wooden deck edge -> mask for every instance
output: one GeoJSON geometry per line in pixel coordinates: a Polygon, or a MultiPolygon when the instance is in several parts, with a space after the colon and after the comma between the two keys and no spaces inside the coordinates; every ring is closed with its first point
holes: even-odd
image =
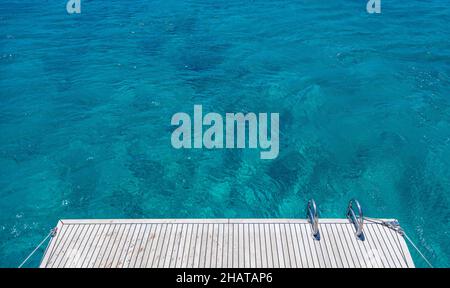
{"type": "MultiPolygon", "coordinates": [[[[58,231],[62,231],[62,227],[66,225],[85,225],[120,224],[273,224],[306,224],[309,222],[305,219],[277,218],[264,219],[250,218],[246,219],[242,218],[204,219],[175,219],[169,218],[171,219],[65,219],[59,220],[56,227],[58,231]]],[[[416,268],[405,239],[399,234],[393,231],[391,238],[396,243],[395,245],[407,267],[412,268],[416,268]]],[[[49,242],[43,256],[39,268],[45,268],[52,257],[55,249],[55,246],[59,240],[65,238],[58,232],[49,242]]],[[[323,218],[319,220],[319,228],[321,224],[349,224],[349,219],[323,218]]],[[[396,219],[380,219],[378,220],[391,221],[396,219]]],[[[379,225],[373,223],[367,222],[366,225],[371,225],[379,225]]],[[[350,233],[350,226],[347,226],[349,230],[350,233]]]]}
{"type": "MultiPolygon", "coordinates": [[[[63,219],[59,220],[64,224],[156,224],[154,223],[163,224],[177,224],[196,223],[227,224],[234,224],[245,223],[249,224],[256,223],[308,223],[308,220],[304,219],[284,218],[204,218],[206,219],[196,218],[177,219],[171,218],[162,218],[160,219],[63,219]]],[[[349,223],[349,219],[335,218],[321,218],[318,223],[329,224],[345,224],[349,223]]],[[[396,219],[378,219],[385,221],[392,221],[396,219]]]]}

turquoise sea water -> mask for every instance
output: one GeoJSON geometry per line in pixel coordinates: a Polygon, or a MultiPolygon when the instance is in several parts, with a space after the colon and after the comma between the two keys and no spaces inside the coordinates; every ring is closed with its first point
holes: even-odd
{"type": "MultiPolygon", "coordinates": [[[[303,217],[307,199],[316,198],[322,217],[344,217],[347,200],[357,197],[369,216],[396,218],[435,266],[450,267],[450,6],[447,1],[383,0],[381,15],[370,15],[365,11],[366,0],[239,1],[235,0],[82,1],[82,14],[67,15],[64,0],[50,1],[2,0],[0,8],[0,266],[16,267],[61,218],[303,217]],[[205,112],[280,112],[280,156],[274,160],[260,160],[257,152],[250,150],[175,150],[170,146],[171,116],[180,111],[192,113],[193,104],[202,104],[205,112]]],[[[417,266],[426,264],[414,253],[417,266]]],[[[36,266],[40,260],[38,255],[28,266],[36,266]]]]}

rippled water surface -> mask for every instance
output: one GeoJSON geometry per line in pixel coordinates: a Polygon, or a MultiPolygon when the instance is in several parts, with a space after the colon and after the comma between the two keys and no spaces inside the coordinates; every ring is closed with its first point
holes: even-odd
{"type": "MultiPolygon", "coordinates": [[[[369,216],[396,218],[435,266],[450,266],[449,220],[450,216],[450,7],[447,1],[404,1],[382,0],[382,15],[370,15],[365,11],[366,0],[237,1],[233,0],[196,1],[104,1],[82,0],[82,14],[67,15],[64,1],[34,1],[2,0],[0,7],[0,266],[17,266],[60,218],[304,217],[304,206],[308,198],[316,198],[322,217],[344,217],[347,200],[357,197],[369,216]],[[175,150],[170,146],[171,116],[178,111],[192,112],[193,104],[202,104],[205,112],[280,112],[280,156],[274,160],[260,160],[258,152],[251,150],[175,150]]],[[[417,266],[425,264],[414,254],[417,266]]],[[[29,265],[38,265],[39,255],[29,265]]]]}

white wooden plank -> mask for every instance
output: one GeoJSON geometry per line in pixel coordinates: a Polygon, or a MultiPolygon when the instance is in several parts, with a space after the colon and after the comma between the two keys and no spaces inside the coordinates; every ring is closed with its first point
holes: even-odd
{"type": "Polygon", "coordinates": [[[219,231],[219,224],[211,224],[213,229],[211,235],[211,256],[208,258],[211,260],[207,260],[207,267],[212,268],[216,268],[217,266],[218,243],[219,231]]]}
{"type": "Polygon", "coordinates": [[[172,255],[173,247],[176,235],[176,234],[179,224],[169,224],[170,228],[170,232],[166,235],[166,242],[162,251],[162,256],[158,265],[158,267],[163,268],[168,268],[170,264],[170,262],[172,255]]]}
{"type": "Polygon", "coordinates": [[[235,236],[234,235],[234,224],[229,224],[228,226],[227,224],[228,230],[228,254],[227,258],[228,258],[227,264],[227,268],[231,268],[236,267],[233,263],[234,259],[236,256],[234,255],[238,252],[234,249],[235,236]]]}
{"type": "Polygon", "coordinates": [[[396,256],[395,252],[391,250],[392,246],[391,247],[388,237],[387,239],[387,234],[390,234],[388,233],[384,233],[384,226],[378,225],[371,225],[373,231],[377,236],[378,240],[382,246],[382,248],[387,258],[390,263],[391,267],[397,268],[401,268],[403,266],[402,265],[399,260],[396,256]]]}
{"type": "Polygon", "coordinates": [[[166,236],[168,232],[171,228],[172,227],[166,224],[162,224],[161,226],[160,236],[157,243],[155,253],[153,258],[152,261],[151,267],[154,268],[158,268],[161,257],[164,257],[163,253],[164,245],[167,241],[166,236]]]}
{"type": "MultiPolygon", "coordinates": [[[[305,219],[294,219],[274,218],[254,219],[250,219],[244,218],[246,219],[65,219],[59,220],[65,224],[74,224],[78,225],[83,224],[173,224],[206,223],[211,223],[234,224],[257,223],[261,224],[274,223],[286,223],[308,224],[308,221],[305,219]]],[[[336,224],[347,224],[349,223],[348,219],[325,218],[321,218],[319,223],[336,224]]],[[[396,219],[386,219],[377,219],[380,221],[393,221],[396,219]]]]}
{"type": "Polygon", "coordinates": [[[59,220],[67,224],[74,224],[78,225],[83,224],[179,224],[198,223],[202,224],[207,223],[222,223],[224,224],[229,223],[230,219],[175,219],[166,218],[162,219],[65,219],[59,220]]]}
{"type": "Polygon", "coordinates": [[[347,258],[348,256],[344,248],[341,238],[338,234],[337,225],[332,224],[328,224],[325,228],[330,236],[329,236],[331,243],[337,248],[333,249],[334,255],[337,259],[336,261],[339,265],[340,262],[340,267],[349,268],[350,266],[349,261],[347,258]]]}
{"type": "Polygon", "coordinates": [[[345,225],[342,225],[343,230],[348,236],[351,242],[351,243],[359,257],[360,265],[361,263],[361,268],[368,268],[368,264],[366,260],[366,257],[363,256],[367,254],[367,253],[362,241],[355,235],[352,225],[346,224],[348,225],[343,224],[345,225]]]}
{"type": "Polygon", "coordinates": [[[262,262],[261,243],[259,229],[259,225],[254,223],[252,223],[251,226],[252,233],[253,235],[254,247],[253,247],[255,263],[254,266],[256,268],[262,268],[262,262]]]}
{"type": "Polygon", "coordinates": [[[115,224],[114,226],[113,234],[110,238],[100,263],[100,267],[106,267],[106,268],[111,266],[113,258],[115,254],[116,250],[115,250],[121,238],[123,230],[125,229],[126,225],[119,224],[115,224]]]}
{"type": "Polygon", "coordinates": [[[81,227],[77,225],[70,225],[69,228],[66,233],[67,234],[62,240],[62,241],[61,245],[60,245],[52,258],[53,262],[51,266],[49,267],[53,268],[62,267],[64,266],[60,266],[61,261],[63,260],[73,237],[76,237],[77,230],[81,227]]]}
{"type": "Polygon", "coordinates": [[[188,234],[188,229],[190,224],[186,224],[184,225],[179,225],[181,226],[181,230],[179,236],[177,247],[176,257],[174,261],[172,262],[171,267],[175,268],[179,268],[182,264],[185,247],[188,242],[187,238],[188,234]]]}
{"type": "Polygon", "coordinates": [[[111,252],[106,261],[106,268],[115,268],[116,266],[117,260],[123,248],[123,244],[127,236],[128,231],[131,227],[131,225],[121,224],[120,223],[119,233],[116,238],[111,249],[111,252]]]}
{"type": "Polygon", "coordinates": [[[292,266],[294,268],[301,268],[302,266],[300,258],[300,255],[298,247],[298,243],[295,237],[295,234],[293,234],[292,229],[293,224],[285,224],[285,229],[288,241],[288,245],[290,250],[290,254],[292,266]]]}
{"type": "Polygon", "coordinates": [[[272,256],[272,263],[274,268],[280,268],[282,267],[280,263],[279,255],[281,251],[278,250],[277,241],[276,237],[275,224],[269,224],[267,225],[268,231],[268,236],[270,237],[270,241],[272,256]]]}
{"type": "Polygon", "coordinates": [[[84,225],[83,230],[77,240],[72,247],[71,256],[72,257],[68,257],[66,264],[63,265],[66,267],[71,267],[75,268],[77,267],[77,263],[81,260],[81,255],[85,245],[91,234],[94,227],[94,225],[84,225]]]}
{"type": "Polygon", "coordinates": [[[320,268],[324,268],[326,267],[324,259],[324,256],[321,247],[320,242],[314,239],[313,232],[311,225],[309,224],[304,224],[303,227],[304,225],[307,231],[308,231],[306,236],[307,240],[308,241],[313,252],[316,256],[315,257],[318,261],[318,267],[320,268]]]}
{"type": "Polygon", "coordinates": [[[167,256],[167,252],[173,231],[174,227],[175,224],[172,223],[168,224],[164,224],[165,228],[166,228],[164,234],[164,235],[160,243],[160,250],[157,250],[157,257],[155,257],[155,260],[153,264],[153,267],[159,268],[163,268],[165,259],[167,256]]]}
{"type": "Polygon", "coordinates": [[[157,224],[146,224],[147,228],[145,232],[143,240],[136,260],[134,266],[138,268],[143,268],[147,266],[148,259],[150,254],[151,247],[154,242],[154,238],[156,237],[157,224]]]}
{"type": "Polygon", "coordinates": [[[237,266],[236,267],[240,268],[244,268],[245,264],[245,257],[243,231],[243,225],[244,224],[240,223],[236,225],[237,229],[237,233],[235,230],[236,235],[238,240],[235,247],[237,247],[237,256],[234,260],[237,266]]]}
{"type": "Polygon", "coordinates": [[[354,228],[346,219],[320,220],[321,241],[317,241],[313,239],[311,225],[302,219],[198,219],[146,219],[142,220],[97,220],[71,221],[63,220],[58,223],[58,233],[49,243],[40,267],[228,267],[254,268],[259,267],[415,267],[405,241],[398,233],[378,224],[367,223],[364,230],[366,241],[359,240],[354,234],[354,228]]]}
{"type": "Polygon", "coordinates": [[[67,236],[70,232],[70,231],[74,226],[67,225],[63,225],[62,221],[58,221],[58,230],[56,238],[52,238],[50,243],[50,247],[48,248],[41,264],[41,267],[53,267],[53,265],[56,259],[58,254],[61,250],[61,248],[63,244],[66,240],[67,236]]]}
{"type": "Polygon", "coordinates": [[[353,263],[352,267],[361,268],[363,267],[360,260],[361,256],[358,252],[352,241],[352,237],[351,233],[348,233],[347,229],[344,227],[349,225],[347,224],[336,224],[339,228],[341,232],[340,236],[345,246],[349,249],[345,251],[348,251],[347,258],[351,258],[353,263]]]}
{"type": "Polygon", "coordinates": [[[244,259],[244,267],[246,268],[250,268],[251,266],[251,258],[250,251],[251,253],[250,246],[250,233],[249,226],[250,224],[246,223],[248,224],[242,224],[243,226],[243,239],[244,259]]]}
{"type": "Polygon", "coordinates": [[[48,245],[44,253],[41,263],[39,267],[41,268],[45,268],[48,264],[51,257],[53,255],[55,246],[59,243],[59,240],[62,235],[63,222],[59,221],[58,222],[55,228],[56,230],[56,236],[50,238],[49,244],[48,245]]]}
{"type": "Polygon", "coordinates": [[[346,225],[347,229],[350,229],[354,239],[355,238],[356,238],[358,243],[361,248],[362,252],[362,258],[366,268],[382,268],[383,266],[381,262],[382,261],[374,261],[377,259],[373,259],[372,254],[373,256],[373,249],[370,244],[367,240],[366,234],[364,231],[364,241],[360,240],[356,235],[354,226],[352,225],[346,225]]]}
{"type": "Polygon", "coordinates": [[[217,226],[217,235],[216,242],[217,240],[216,253],[216,262],[215,267],[218,268],[224,268],[223,261],[224,247],[226,247],[224,243],[224,228],[229,224],[216,224],[217,226]]]}
{"type": "Polygon", "coordinates": [[[300,224],[291,224],[292,226],[292,231],[295,237],[294,238],[297,244],[300,255],[301,265],[301,267],[306,268],[310,267],[308,264],[308,255],[306,249],[306,244],[302,237],[301,232],[300,224]]]}
{"type": "Polygon", "coordinates": [[[175,267],[178,259],[178,255],[180,248],[181,244],[180,242],[183,235],[183,233],[187,225],[177,224],[177,229],[176,229],[174,242],[172,246],[172,250],[170,259],[169,263],[165,266],[166,268],[168,267],[172,268],[175,267]]]}
{"type": "Polygon", "coordinates": [[[212,267],[211,264],[211,262],[213,247],[214,224],[204,224],[207,225],[207,230],[205,244],[206,242],[205,253],[204,266],[202,267],[212,267]]]}
{"type": "Polygon", "coordinates": [[[391,237],[394,238],[395,242],[399,244],[400,247],[398,249],[399,253],[400,251],[402,255],[405,262],[405,267],[412,268],[416,267],[415,266],[412,258],[410,253],[406,242],[402,236],[398,233],[393,231],[389,229],[391,234],[391,237]]]}
{"type": "Polygon", "coordinates": [[[176,268],[187,267],[189,267],[189,262],[188,264],[189,258],[189,254],[192,240],[193,236],[193,232],[194,224],[187,224],[186,234],[184,238],[184,242],[182,251],[181,255],[181,259],[179,259],[179,265],[178,262],[176,268]]]}
{"type": "Polygon", "coordinates": [[[376,225],[378,230],[377,232],[382,236],[386,246],[389,251],[390,255],[395,263],[396,267],[403,268],[407,268],[406,264],[405,259],[401,253],[402,253],[402,249],[396,244],[396,241],[393,241],[392,235],[391,231],[392,232],[396,234],[399,234],[386,227],[380,225],[376,225]]]}
{"type": "Polygon", "coordinates": [[[385,227],[378,225],[380,229],[381,230],[385,232],[384,235],[384,239],[388,244],[390,249],[392,249],[392,256],[399,267],[407,268],[408,264],[406,260],[405,255],[401,246],[401,244],[397,241],[396,236],[401,237],[398,233],[386,227],[385,227]]]}
{"type": "Polygon", "coordinates": [[[289,260],[289,264],[288,268],[297,268],[295,253],[293,245],[292,238],[290,231],[289,224],[280,224],[280,225],[282,229],[281,234],[283,239],[283,243],[285,243],[284,247],[287,248],[283,251],[285,251],[285,255],[287,255],[287,259],[289,260]]]}
{"type": "Polygon", "coordinates": [[[191,234],[188,249],[186,249],[186,256],[187,254],[185,265],[182,265],[182,267],[192,268],[194,263],[194,257],[196,246],[197,238],[198,224],[191,224],[192,226],[191,231],[192,229],[191,234]]]}
{"type": "Polygon", "coordinates": [[[200,253],[199,257],[198,266],[200,268],[205,268],[206,266],[206,257],[208,246],[210,246],[210,244],[208,242],[208,234],[210,229],[209,224],[200,224],[202,227],[202,236],[200,244],[200,253]]]}
{"type": "Polygon", "coordinates": [[[327,234],[323,232],[322,231],[324,227],[320,223],[320,232],[321,240],[319,241],[320,243],[321,248],[324,255],[325,265],[328,268],[336,268],[334,256],[331,245],[330,247],[329,245],[329,241],[324,239],[324,236],[327,234]]]}
{"type": "Polygon", "coordinates": [[[320,226],[320,232],[322,247],[325,246],[325,250],[326,250],[329,262],[327,262],[327,267],[331,268],[335,268],[337,267],[336,260],[335,255],[334,257],[335,252],[332,246],[331,245],[331,241],[330,241],[328,232],[326,228],[326,224],[321,223],[320,226]]]}
{"type": "Polygon", "coordinates": [[[200,261],[201,243],[203,235],[203,228],[204,228],[202,224],[196,224],[197,227],[196,232],[194,239],[195,239],[194,244],[194,249],[192,250],[191,259],[192,260],[190,268],[199,268],[200,261]]]}
{"type": "Polygon", "coordinates": [[[379,234],[376,226],[380,226],[376,224],[369,224],[365,226],[365,230],[370,234],[375,244],[377,250],[380,255],[384,261],[386,266],[386,267],[393,268],[398,268],[394,260],[391,256],[389,251],[385,244],[385,243],[379,234]]]}
{"type": "Polygon", "coordinates": [[[123,259],[128,251],[129,246],[137,225],[140,225],[138,224],[133,224],[129,225],[125,225],[128,226],[125,230],[114,259],[113,261],[114,261],[112,265],[113,268],[121,268],[123,263],[123,259]]]}
{"type": "Polygon", "coordinates": [[[272,267],[274,268],[279,267],[278,262],[278,258],[275,258],[275,255],[273,250],[272,241],[272,237],[271,232],[270,225],[266,224],[262,224],[262,226],[264,230],[264,235],[266,248],[267,254],[266,252],[267,258],[267,267],[272,267]]]}
{"type": "Polygon", "coordinates": [[[281,234],[281,227],[279,226],[283,225],[279,223],[275,223],[274,226],[275,235],[277,251],[277,256],[278,254],[280,268],[287,268],[288,266],[287,262],[289,261],[285,256],[284,254],[286,249],[284,246],[285,243],[283,242],[281,234]]]}
{"type": "Polygon", "coordinates": [[[299,243],[298,243],[295,232],[294,224],[285,224],[285,227],[286,235],[288,243],[290,259],[292,267],[293,268],[303,268],[302,263],[300,257],[299,243]]]}
{"type": "Polygon", "coordinates": [[[93,267],[93,265],[96,259],[98,254],[100,251],[106,237],[107,233],[108,230],[111,225],[102,225],[98,224],[99,228],[96,237],[95,245],[91,250],[84,261],[83,260],[82,268],[86,268],[93,267]]]}
{"type": "Polygon", "coordinates": [[[87,256],[88,255],[92,255],[93,251],[91,251],[91,247],[95,246],[96,242],[96,234],[100,227],[100,225],[96,224],[92,224],[88,226],[92,227],[89,232],[87,236],[80,246],[81,253],[79,258],[74,265],[74,267],[81,268],[83,263],[87,256]]]}
{"type": "Polygon", "coordinates": [[[364,229],[364,241],[362,241],[366,246],[368,249],[367,248],[366,253],[364,256],[366,260],[366,262],[370,264],[368,265],[374,268],[383,268],[388,267],[379,252],[374,242],[371,234],[366,231],[368,229],[364,229]]]}
{"type": "Polygon", "coordinates": [[[164,232],[162,231],[163,225],[161,224],[153,224],[154,228],[154,229],[149,236],[150,241],[147,245],[144,257],[143,258],[143,262],[141,265],[141,267],[149,268],[152,267],[156,253],[156,251],[159,239],[162,237],[164,232]]]}
{"type": "Polygon", "coordinates": [[[91,267],[105,267],[106,258],[107,258],[110,252],[110,247],[112,247],[113,243],[114,240],[117,235],[118,230],[120,227],[120,225],[112,224],[108,224],[109,228],[106,232],[105,238],[97,257],[92,260],[93,264],[91,267]]]}
{"type": "Polygon", "coordinates": [[[279,250],[280,258],[280,267],[283,268],[290,268],[290,261],[288,253],[288,248],[287,250],[286,243],[283,228],[284,224],[282,223],[278,223],[274,225],[276,226],[275,227],[277,242],[277,246],[279,250]]]}
{"type": "Polygon", "coordinates": [[[230,255],[229,244],[229,240],[230,236],[229,229],[231,225],[229,224],[225,224],[221,225],[223,228],[223,233],[222,237],[223,241],[223,246],[221,256],[222,254],[222,259],[220,268],[228,268],[228,259],[230,255]]]}
{"type": "Polygon", "coordinates": [[[133,225],[130,225],[123,224],[119,225],[121,226],[119,230],[120,231],[118,237],[115,242],[111,250],[111,254],[109,255],[106,266],[108,268],[116,268],[117,266],[118,259],[123,249],[124,244],[128,235],[128,232],[133,225]]]}
{"type": "Polygon", "coordinates": [[[88,225],[82,225],[72,239],[72,241],[70,241],[66,247],[66,251],[62,259],[61,263],[62,267],[66,267],[70,268],[74,266],[73,265],[74,261],[78,259],[79,257],[78,247],[80,243],[80,238],[82,241],[84,234],[88,227],[88,225]]]}
{"type": "Polygon", "coordinates": [[[231,250],[232,254],[231,261],[229,267],[232,267],[239,268],[239,224],[232,224],[232,241],[231,250]]]}
{"type": "Polygon", "coordinates": [[[124,268],[128,267],[128,263],[131,261],[133,254],[134,249],[137,244],[140,231],[142,224],[134,224],[134,229],[130,229],[128,238],[127,239],[124,245],[124,248],[122,253],[118,261],[117,267],[120,268],[124,268]]]}
{"type": "Polygon", "coordinates": [[[145,249],[145,245],[147,242],[147,238],[149,234],[149,229],[150,229],[152,225],[150,224],[140,224],[140,229],[137,241],[133,251],[133,253],[129,260],[128,258],[127,260],[124,267],[137,268],[139,268],[142,260],[143,253],[145,249]]]}
{"type": "MultiPolygon", "coordinates": [[[[261,248],[261,267],[263,268],[267,268],[269,267],[268,263],[269,255],[269,249],[267,245],[267,241],[266,237],[265,226],[264,224],[254,224],[258,227],[259,233],[260,242],[261,248]]],[[[271,255],[271,250],[270,253],[271,255]]]]}
{"type": "Polygon", "coordinates": [[[314,241],[312,237],[310,229],[309,224],[301,224],[299,226],[301,230],[301,234],[304,242],[305,248],[307,252],[308,258],[308,267],[315,268],[320,268],[320,266],[317,252],[315,246],[313,242],[314,241]]]}
{"type": "Polygon", "coordinates": [[[233,257],[233,224],[229,224],[224,226],[224,244],[226,243],[227,245],[223,255],[224,260],[223,262],[227,264],[223,266],[225,267],[223,268],[230,268],[235,267],[232,265],[233,257]]]}

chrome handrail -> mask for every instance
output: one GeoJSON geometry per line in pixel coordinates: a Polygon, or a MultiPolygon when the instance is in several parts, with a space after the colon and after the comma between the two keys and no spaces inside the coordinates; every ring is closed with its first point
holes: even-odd
{"type": "Polygon", "coordinates": [[[318,225],[319,219],[317,207],[315,201],[311,198],[308,202],[306,210],[306,216],[308,220],[308,221],[311,225],[312,226],[313,236],[316,240],[320,240],[320,233],[318,225]]]}
{"type": "Polygon", "coordinates": [[[362,240],[364,240],[364,235],[363,231],[364,221],[363,212],[360,204],[357,199],[353,199],[349,201],[349,203],[347,211],[347,217],[350,221],[355,227],[356,232],[356,236],[362,240]],[[356,214],[354,209],[354,205],[356,206],[358,214],[356,214]]]}

